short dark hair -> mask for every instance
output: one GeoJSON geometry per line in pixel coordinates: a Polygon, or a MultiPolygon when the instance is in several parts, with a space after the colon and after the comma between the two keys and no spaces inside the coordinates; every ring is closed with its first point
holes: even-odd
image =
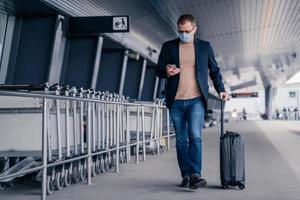
{"type": "Polygon", "coordinates": [[[192,23],[192,25],[196,26],[196,20],[193,15],[189,14],[184,14],[180,16],[177,21],[177,25],[181,24],[181,25],[186,23],[188,21],[192,23]]]}

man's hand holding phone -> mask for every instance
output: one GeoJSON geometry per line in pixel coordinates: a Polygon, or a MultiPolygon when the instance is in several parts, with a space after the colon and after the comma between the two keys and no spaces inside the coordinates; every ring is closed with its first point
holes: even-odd
{"type": "Polygon", "coordinates": [[[175,66],[177,65],[172,64],[168,64],[166,67],[166,71],[168,75],[169,76],[173,76],[179,73],[180,73],[180,69],[177,67],[175,66]]]}

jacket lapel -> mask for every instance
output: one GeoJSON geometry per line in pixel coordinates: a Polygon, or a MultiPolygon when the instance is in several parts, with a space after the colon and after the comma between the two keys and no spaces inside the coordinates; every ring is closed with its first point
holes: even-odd
{"type": "Polygon", "coordinates": [[[175,55],[175,60],[176,58],[174,65],[175,63],[177,67],[180,68],[180,61],[179,46],[179,42],[180,42],[178,37],[175,41],[174,46],[175,44],[175,49],[174,47],[175,53],[174,51],[175,55]]]}
{"type": "Polygon", "coordinates": [[[198,39],[196,39],[195,42],[195,58],[196,74],[196,78],[199,86],[202,93],[203,94],[205,86],[200,83],[202,82],[204,77],[207,75],[205,70],[205,66],[207,66],[202,62],[205,60],[204,45],[202,45],[202,42],[198,39]],[[201,75],[201,79],[200,77],[201,75]]]}
{"type": "Polygon", "coordinates": [[[196,73],[197,71],[197,74],[200,69],[201,64],[200,66],[201,58],[200,60],[201,56],[200,58],[201,55],[201,49],[200,45],[201,45],[199,40],[195,39],[195,59],[196,73]]]}

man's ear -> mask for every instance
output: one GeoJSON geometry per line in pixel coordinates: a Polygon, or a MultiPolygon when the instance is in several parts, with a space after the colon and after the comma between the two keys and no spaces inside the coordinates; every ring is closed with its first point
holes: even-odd
{"type": "Polygon", "coordinates": [[[197,26],[195,26],[194,30],[194,34],[196,34],[197,30],[197,26]]]}

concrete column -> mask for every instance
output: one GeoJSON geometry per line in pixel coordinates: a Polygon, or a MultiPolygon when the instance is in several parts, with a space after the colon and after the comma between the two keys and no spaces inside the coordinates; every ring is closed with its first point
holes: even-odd
{"type": "Polygon", "coordinates": [[[146,74],[147,60],[145,59],[144,58],[143,63],[141,75],[140,83],[139,87],[138,100],[141,100],[142,94],[144,84],[145,72],[146,74]]]}
{"type": "Polygon", "coordinates": [[[272,119],[273,107],[273,89],[271,85],[268,85],[265,89],[265,108],[268,120],[271,120],[272,119]]]}
{"type": "Polygon", "coordinates": [[[54,39],[51,57],[49,70],[48,73],[48,81],[50,85],[51,85],[55,83],[59,83],[62,70],[63,61],[64,57],[64,53],[66,44],[66,39],[63,35],[62,26],[64,17],[58,14],[56,26],[56,30],[54,34],[54,39]]]}
{"type": "Polygon", "coordinates": [[[125,50],[124,53],[122,68],[121,77],[119,88],[119,95],[122,95],[123,94],[124,86],[125,79],[127,67],[128,59],[128,55],[129,51],[127,50],[125,50]]]}
{"type": "Polygon", "coordinates": [[[96,89],[97,79],[98,81],[98,76],[100,65],[102,51],[103,41],[103,37],[99,36],[98,38],[97,47],[96,51],[94,64],[92,78],[91,82],[91,86],[89,86],[93,89],[96,89]]]}
{"type": "Polygon", "coordinates": [[[153,95],[153,99],[155,99],[157,95],[158,87],[159,79],[160,78],[156,77],[155,85],[153,95]]]}
{"type": "Polygon", "coordinates": [[[4,39],[4,45],[2,48],[2,57],[0,65],[0,84],[6,83],[5,82],[8,70],[9,61],[11,48],[13,37],[15,22],[15,17],[13,16],[8,16],[6,28],[6,31],[4,39]]]}
{"type": "Polygon", "coordinates": [[[3,46],[5,42],[4,43],[5,39],[6,30],[8,19],[8,15],[0,13],[0,19],[1,23],[0,21],[1,25],[0,38],[1,43],[0,41],[0,64],[1,62],[2,54],[3,46]]]}

